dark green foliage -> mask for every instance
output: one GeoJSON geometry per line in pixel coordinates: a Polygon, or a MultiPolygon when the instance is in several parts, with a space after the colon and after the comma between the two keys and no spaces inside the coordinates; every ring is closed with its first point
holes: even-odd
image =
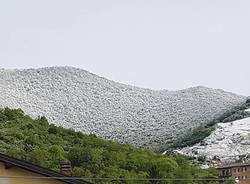
{"type": "Polygon", "coordinates": [[[206,157],[204,156],[199,156],[198,159],[199,162],[204,163],[206,161],[206,157]]]}
{"type": "Polygon", "coordinates": [[[196,129],[192,132],[191,132],[185,136],[185,137],[178,140],[175,144],[170,147],[172,148],[180,148],[193,145],[200,142],[200,141],[209,136],[214,129],[214,127],[200,127],[196,129]]]}
{"type": "Polygon", "coordinates": [[[225,123],[241,119],[245,118],[250,117],[250,113],[245,111],[248,108],[250,108],[250,99],[248,99],[245,103],[230,110],[226,112],[220,116],[216,118],[210,122],[205,126],[201,126],[195,129],[183,137],[176,141],[171,145],[170,146],[161,148],[160,151],[170,150],[170,151],[177,148],[182,148],[187,146],[191,146],[195,144],[200,142],[210,135],[215,128],[215,125],[218,123],[225,123]]]}
{"type": "Polygon", "coordinates": [[[40,117],[34,120],[29,117],[24,115],[23,111],[19,110],[11,110],[7,108],[5,109],[0,109],[0,147],[2,153],[46,167],[59,172],[60,161],[66,160],[71,162],[73,169],[73,176],[88,178],[111,178],[107,180],[96,180],[95,183],[137,183],[141,184],[148,183],[185,184],[183,183],[201,184],[205,181],[191,181],[197,178],[203,178],[218,175],[210,170],[203,170],[191,165],[186,158],[174,156],[163,156],[155,153],[149,150],[138,149],[130,145],[124,145],[111,141],[102,140],[94,135],[85,135],[70,129],[65,129],[48,123],[46,117],[40,117]],[[169,180],[167,181],[151,181],[117,180],[112,178],[137,179],[146,178],[165,178],[174,179],[175,177],[185,179],[180,181],[169,180]]]}

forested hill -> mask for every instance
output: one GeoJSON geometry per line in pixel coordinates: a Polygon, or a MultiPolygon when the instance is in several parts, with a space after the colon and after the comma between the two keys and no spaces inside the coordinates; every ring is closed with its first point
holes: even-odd
{"type": "MultiPolygon", "coordinates": [[[[202,170],[190,164],[188,160],[182,157],[176,156],[163,156],[148,150],[139,149],[129,145],[124,145],[111,141],[103,140],[93,135],[85,135],[82,133],[49,124],[45,117],[41,117],[33,119],[24,114],[22,110],[13,110],[6,108],[0,110],[0,152],[24,160],[58,171],[60,161],[67,160],[71,162],[73,169],[73,175],[85,178],[131,178],[135,179],[148,178],[184,178],[189,180],[159,181],[156,183],[181,184],[186,184],[190,183],[195,184],[211,183],[215,184],[217,182],[192,181],[192,179],[202,178],[205,179],[216,175],[215,171],[209,170],[202,170]]],[[[137,181],[129,180],[121,183],[155,183],[152,181],[137,181]]],[[[106,181],[99,180],[95,180],[96,183],[111,183],[111,179],[106,181]]]]}
{"type": "Polygon", "coordinates": [[[123,143],[127,143],[135,145],[139,147],[159,148],[163,145],[169,145],[191,131],[200,126],[204,125],[216,117],[224,113],[230,109],[245,102],[246,97],[221,90],[199,86],[182,90],[175,91],[159,90],[159,91],[147,89],[121,84],[98,76],[81,69],[69,67],[47,67],[49,68],[17,70],[0,70],[0,108],[8,107],[14,109],[21,108],[24,112],[33,117],[44,116],[57,125],[83,132],[86,134],[94,134],[106,139],[113,140],[123,143]]]}

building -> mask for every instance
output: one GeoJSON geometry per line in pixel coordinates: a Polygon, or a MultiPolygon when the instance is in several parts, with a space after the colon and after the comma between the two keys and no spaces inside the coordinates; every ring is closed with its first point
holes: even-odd
{"type": "Polygon", "coordinates": [[[250,163],[238,163],[240,164],[235,164],[227,165],[219,167],[217,167],[217,169],[219,172],[219,177],[222,178],[229,179],[227,178],[232,178],[237,180],[239,184],[250,184],[250,163]]]}
{"type": "Polygon", "coordinates": [[[70,175],[69,164],[65,164],[64,162],[61,171],[63,173],[60,173],[32,164],[28,162],[13,158],[3,154],[0,154],[0,183],[3,184],[57,184],[91,184],[91,182],[86,181],[78,179],[76,179],[76,180],[69,176],[70,175]]]}

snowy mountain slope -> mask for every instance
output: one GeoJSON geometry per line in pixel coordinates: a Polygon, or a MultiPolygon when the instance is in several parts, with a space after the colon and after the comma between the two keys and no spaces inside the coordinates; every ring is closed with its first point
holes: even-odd
{"type": "Polygon", "coordinates": [[[166,145],[189,131],[219,115],[234,106],[245,102],[246,98],[230,93],[221,90],[217,90],[204,87],[197,87],[176,91],[166,91],[168,90],[157,91],[135,87],[118,83],[99,77],[84,70],[68,67],[52,67],[48,68],[20,70],[0,70],[0,107],[20,108],[33,117],[40,115],[45,116],[53,122],[64,127],[71,128],[87,133],[92,133],[104,138],[116,140],[122,143],[130,143],[139,146],[157,147],[161,145],[166,145]]]}
{"type": "Polygon", "coordinates": [[[245,119],[237,120],[232,122],[226,123],[217,123],[216,128],[209,137],[206,138],[200,143],[190,147],[186,147],[180,150],[180,152],[186,155],[193,156],[206,156],[208,160],[213,159],[216,155],[216,158],[220,158],[220,160],[224,161],[237,159],[238,156],[243,155],[248,155],[250,152],[250,118],[243,118],[245,119]]]}

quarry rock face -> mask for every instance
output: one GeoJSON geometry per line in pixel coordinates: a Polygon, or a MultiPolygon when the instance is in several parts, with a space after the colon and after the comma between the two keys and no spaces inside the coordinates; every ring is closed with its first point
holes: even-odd
{"type": "Polygon", "coordinates": [[[177,91],[172,91],[162,90],[158,91],[126,85],[111,81],[88,72],[84,70],[70,67],[48,67],[50,68],[15,70],[0,70],[0,107],[19,108],[32,117],[45,116],[52,122],[63,127],[70,128],[89,134],[95,134],[103,138],[108,139],[116,140],[121,143],[129,143],[141,147],[157,147],[170,144],[179,137],[199,126],[205,124],[209,121],[235,106],[244,103],[247,98],[235,94],[216,89],[212,89],[200,86],[177,91]]]}

